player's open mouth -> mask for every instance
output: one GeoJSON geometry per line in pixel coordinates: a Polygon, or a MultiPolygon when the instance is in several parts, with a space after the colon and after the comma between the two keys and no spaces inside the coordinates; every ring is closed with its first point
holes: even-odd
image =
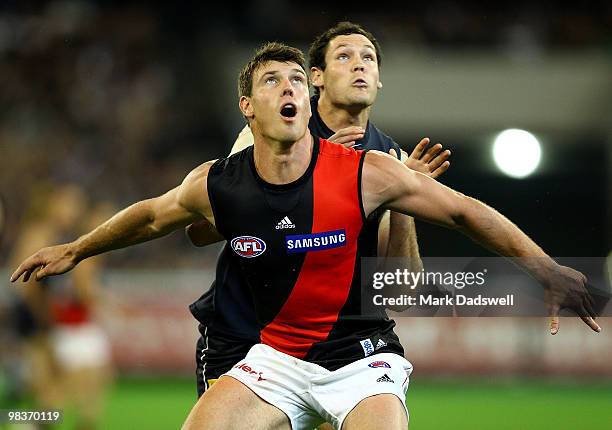
{"type": "Polygon", "coordinates": [[[359,78],[354,81],[353,81],[352,85],[358,87],[362,88],[366,88],[368,85],[366,81],[363,79],[359,78]]]}
{"type": "Polygon", "coordinates": [[[295,117],[297,113],[297,109],[295,105],[291,103],[286,103],[288,104],[284,104],[280,112],[281,116],[285,118],[293,118],[295,117]]]}

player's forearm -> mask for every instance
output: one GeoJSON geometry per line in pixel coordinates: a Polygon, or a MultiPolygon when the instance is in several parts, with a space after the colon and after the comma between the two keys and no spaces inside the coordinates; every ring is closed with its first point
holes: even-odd
{"type": "Polygon", "coordinates": [[[86,258],[112,250],[122,248],[161,237],[169,233],[174,229],[172,224],[161,222],[154,209],[155,198],[138,202],[121,211],[86,235],[82,236],[71,244],[70,248],[76,261],[80,261],[86,258]]]}
{"type": "Polygon", "coordinates": [[[410,266],[411,271],[420,271],[423,267],[420,256],[415,224],[413,217],[392,211],[390,215],[389,232],[389,239],[386,256],[389,257],[402,257],[409,258],[410,266]]]}
{"type": "Polygon", "coordinates": [[[460,210],[454,217],[457,229],[481,245],[498,254],[508,257],[517,257],[512,260],[526,270],[540,282],[545,282],[550,272],[557,264],[554,260],[547,255],[542,249],[513,223],[501,214],[485,204],[467,196],[463,196],[460,210]]]}
{"type": "MultiPolygon", "coordinates": [[[[416,233],[415,225],[413,217],[396,212],[391,211],[385,227],[388,231],[388,241],[384,256],[391,260],[385,259],[385,265],[383,266],[385,271],[394,271],[399,263],[401,268],[405,268],[414,273],[422,271],[423,267],[419,252],[416,233]],[[401,262],[397,261],[401,258],[401,262]]],[[[399,285],[398,294],[414,295],[418,289],[412,288],[407,284],[399,285]]],[[[389,309],[399,312],[405,310],[408,306],[403,305],[401,306],[388,306],[389,309]]]]}

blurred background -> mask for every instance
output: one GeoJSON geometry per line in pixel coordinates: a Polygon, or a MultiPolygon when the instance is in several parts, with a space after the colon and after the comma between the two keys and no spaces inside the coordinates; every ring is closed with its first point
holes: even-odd
{"type": "MultiPolygon", "coordinates": [[[[111,213],[135,201],[160,194],[178,184],[187,172],[202,162],[226,154],[244,123],[237,106],[236,77],[243,64],[263,41],[280,40],[307,50],[313,37],[346,18],[363,25],[379,39],[384,53],[381,75],[384,86],[372,111],[372,121],[408,151],[425,135],[453,150],[451,168],[440,181],[491,205],[512,219],[554,257],[608,257],[611,251],[612,212],[612,3],[603,1],[564,3],[515,1],[483,4],[437,0],[415,4],[261,0],[211,5],[187,2],[156,5],[118,1],[5,1],[0,4],[0,273],[6,281],[15,262],[42,246],[74,238],[111,213]]],[[[186,307],[209,287],[219,247],[193,249],[180,231],[166,238],[96,259],[80,273],[49,282],[45,287],[0,287],[0,407],[63,407],[69,412],[63,428],[178,428],[197,397],[194,380],[196,324],[186,307]],[[36,305],[36,318],[24,318],[20,304],[26,301],[36,305]],[[61,291],[55,298],[46,297],[44,288],[61,291]]],[[[564,319],[558,337],[547,335],[547,321],[536,318],[400,318],[397,327],[415,371],[408,397],[412,428],[612,428],[612,322],[602,318],[603,332],[596,336],[574,319],[564,319]]],[[[420,248],[423,256],[487,256],[486,252],[456,233],[418,223],[420,248]]]]}

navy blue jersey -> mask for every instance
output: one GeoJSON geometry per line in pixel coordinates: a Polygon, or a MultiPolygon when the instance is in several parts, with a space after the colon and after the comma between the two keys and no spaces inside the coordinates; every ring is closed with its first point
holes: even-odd
{"type": "MultiPolygon", "coordinates": [[[[260,342],[260,330],[255,311],[255,307],[251,292],[245,280],[230,247],[226,244],[220,254],[216,270],[216,278],[210,289],[189,307],[195,318],[207,328],[206,336],[229,336],[242,339],[246,342],[256,343],[260,342]]],[[[356,149],[373,150],[379,150],[387,153],[393,148],[399,156],[400,148],[391,138],[383,133],[369,121],[363,139],[356,142],[356,149]]],[[[318,97],[314,95],[311,99],[312,116],[309,123],[309,131],[317,137],[328,138],[335,133],[322,121],[317,109],[318,97]]],[[[368,223],[364,228],[364,236],[376,237],[378,226],[376,215],[373,221],[368,223]]]]}
{"type": "MultiPolygon", "coordinates": [[[[363,138],[355,142],[354,148],[362,150],[378,150],[387,153],[393,148],[400,158],[400,150],[399,145],[388,136],[381,131],[369,120],[363,138]]],[[[318,96],[311,97],[311,104],[312,116],[309,122],[309,127],[310,131],[313,135],[327,139],[335,133],[322,121],[317,108],[318,102],[318,96]]]]}

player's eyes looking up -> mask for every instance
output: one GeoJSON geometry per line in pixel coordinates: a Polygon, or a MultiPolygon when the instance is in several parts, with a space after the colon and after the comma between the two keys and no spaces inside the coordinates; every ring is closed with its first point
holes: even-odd
{"type": "MultiPolygon", "coordinates": [[[[279,84],[283,79],[275,74],[266,74],[262,79],[263,84],[267,86],[275,86],[279,84]]],[[[297,72],[288,78],[292,84],[302,84],[306,81],[306,77],[302,74],[297,72]]]]}
{"type": "Polygon", "coordinates": [[[292,77],[293,82],[298,83],[303,83],[305,79],[304,78],[304,77],[300,75],[296,75],[292,77]]]}
{"type": "MultiPolygon", "coordinates": [[[[362,61],[372,62],[376,63],[376,58],[374,54],[372,54],[369,50],[365,53],[363,53],[359,56],[364,60],[362,61]]],[[[336,59],[342,62],[346,62],[350,60],[351,57],[352,56],[345,52],[344,52],[337,54],[336,59]]]]}
{"type": "Polygon", "coordinates": [[[376,61],[375,60],[374,56],[370,54],[367,54],[363,56],[364,60],[372,61],[376,61]]]}
{"type": "Polygon", "coordinates": [[[342,53],[337,56],[337,59],[341,61],[345,61],[349,59],[349,58],[348,54],[344,53],[342,53]]]}

